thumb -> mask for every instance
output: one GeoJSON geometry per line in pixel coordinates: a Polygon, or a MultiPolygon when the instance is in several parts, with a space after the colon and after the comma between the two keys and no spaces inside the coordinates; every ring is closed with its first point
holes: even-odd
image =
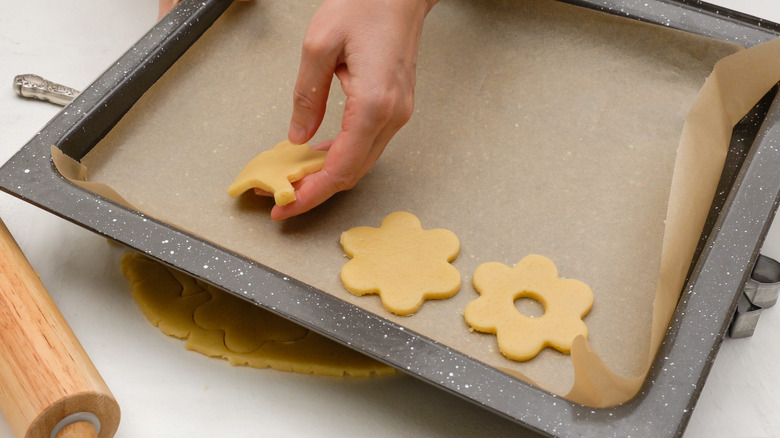
{"type": "Polygon", "coordinates": [[[331,83],[335,67],[335,60],[327,60],[327,50],[321,50],[314,47],[308,47],[305,41],[302,54],[300,67],[293,94],[293,110],[288,134],[288,138],[292,143],[301,144],[311,139],[319,127],[323,119],[331,83]]]}

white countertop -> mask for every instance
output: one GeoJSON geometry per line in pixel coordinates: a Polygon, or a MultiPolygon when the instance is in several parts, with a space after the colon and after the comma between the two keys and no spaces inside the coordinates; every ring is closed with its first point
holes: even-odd
{"type": "MultiPolygon", "coordinates": [[[[322,378],[238,367],[185,350],[182,342],[166,336],[149,324],[132,300],[126,280],[119,271],[119,258],[124,250],[98,236],[6,194],[0,192],[0,217],[8,226],[120,404],[123,416],[116,437],[304,436],[309,437],[370,436],[374,438],[408,436],[446,437],[501,436],[534,436],[514,424],[405,375],[372,380],[322,378]]],[[[59,111],[59,106],[18,98],[10,88],[16,74],[31,73],[82,90],[150,28],[156,20],[157,0],[83,0],[76,2],[43,0],[5,2],[0,15],[0,163],[4,163],[59,111]]],[[[724,342],[686,432],[686,437],[780,437],[780,365],[780,342],[774,342],[774,331],[780,332],[780,310],[770,309],[763,313],[754,337],[724,342]]],[[[772,0],[716,0],[717,4],[780,22],[780,2],[772,0]]],[[[780,225],[773,226],[762,253],[780,260],[780,225]]],[[[6,421],[0,416],[0,438],[12,437],[6,421]]]]}

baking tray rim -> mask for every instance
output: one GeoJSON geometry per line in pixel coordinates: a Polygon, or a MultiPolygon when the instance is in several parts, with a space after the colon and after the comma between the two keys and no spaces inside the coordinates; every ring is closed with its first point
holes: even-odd
{"type": "Polygon", "coordinates": [[[750,152],[696,264],[647,379],[636,397],[620,406],[609,408],[590,408],[556,396],[384,319],[347,303],[204,240],[75,186],[60,175],[49,158],[52,144],[78,160],[101,139],[132,105],[227,8],[231,0],[185,0],[175,12],[159,23],[23,147],[0,170],[0,189],[101,235],[117,241],[306,326],[436,386],[541,433],[564,436],[619,436],[631,433],[681,435],[694,406],[735,309],[739,291],[746,280],[775,211],[780,184],[758,193],[743,182],[756,174],[771,154],[780,162],[780,151],[762,151],[761,160],[755,160],[756,150],[750,152]],[[757,225],[739,233],[739,243],[727,231],[747,213],[734,207],[743,198],[761,195],[765,200],[761,212],[749,211],[757,225]],[[714,305],[718,312],[706,332],[687,336],[686,327],[702,330],[700,310],[714,305]],[[713,265],[721,265],[726,260],[742,275],[725,275],[713,265]],[[377,333],[377,326],[389,337],[374,339],[354,334],[377,333]],[[346,312],[363,316],[342,323],[338,317],[346,312]],[[299,306],[298,301],[308,302],[311,306],[299,306]]]}

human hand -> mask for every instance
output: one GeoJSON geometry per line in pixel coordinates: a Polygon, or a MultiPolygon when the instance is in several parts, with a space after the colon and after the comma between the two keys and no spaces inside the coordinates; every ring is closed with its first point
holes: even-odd
{"type": "Polygon", "coordinates": [[[413,109],[417,54],[424,19],[437,0],[325,0],[312,19],[304,37],[300,68],[293,95],[293,110],[288,136],[290,141],[297,144],[306,142],[314,136],[323,119],[333,74],[338,77],[346,97],[341,130],[335,138],[313,146],[317,150],[329,150],[321,171],[305,176],[296,186],[296,201],[284,206],[274,206],[270,216],[275,220],[282,220],[310,210],[338,192],[352,188],[369,170],[397,131],[410,119],[413,109]]]}
{"type": "Polygon", "coordinates": [[[161,20],[165,15],[177,5],[182,1],[180,0],[159,0],[159,11],[157,21],[161,20]]]}

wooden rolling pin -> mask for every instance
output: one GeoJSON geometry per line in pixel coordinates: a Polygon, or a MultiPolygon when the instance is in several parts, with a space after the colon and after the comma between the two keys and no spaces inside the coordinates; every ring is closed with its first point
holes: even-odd
{"type": "Polygon", "coordinates": [[[118,426],[120,414],[119,406],[110,391],[3,222],[0,219],[0,407],[17,438],[113,437],[118,426]]]}

